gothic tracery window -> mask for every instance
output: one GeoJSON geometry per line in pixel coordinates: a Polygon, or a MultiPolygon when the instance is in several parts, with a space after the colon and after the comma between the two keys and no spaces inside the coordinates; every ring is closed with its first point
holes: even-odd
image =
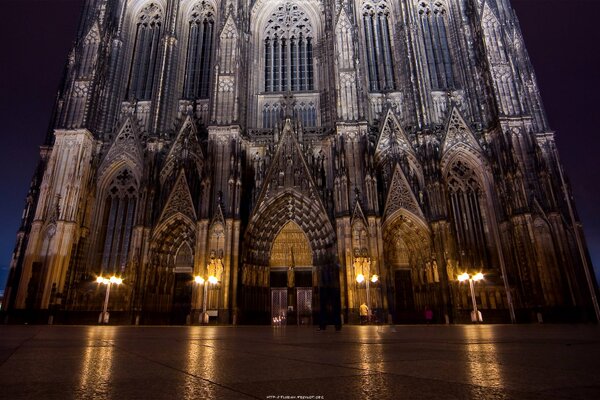
{"type": "Polygon", "coordinates": [[[185,73],[184,98],[191,99],[199,98],[203,99],[209,97],[210,70],[212,61],[213,45],[214,19],[215,11],[212,5],[206,1],[201,1],[193,7],[189,20],[189,30],[187,44],[187,53],[185,73]]]}
{"type": "Polygon", "coordinates": [[[110,181],[106,194],[103,219],[104,237],[102,255],[102,270],[111,273],[122,272],[126,266],[136,206],[137,196],[137,181],[130,169],[124,168],[110,181]]]}
{"type": "Polygon", "coordinates": [[[149,100],[152,96],[152,92],[157,64],[157,57],[159,48],[162,23],[162,10],[155,2],[151,2],[142,9],[137,18],[134,35],[134,44],[132,62],[130,69],[127,96],[130,99],[143,100],[149,100]]]}
{"type": "Polygon", "coordinates": [[[450,198],[451,214],[453,218],[458,248],[463,264],[467,263],[466,267],[488,267],[488,254],[487,225],[485,207],[485,193],[475,172],[469,165],[460,159],[452,164],[447,176],[450,198]]]}
{"type": "Polygon", "coordinates": [[[100,35],[98,29],[98,27],[95,23],[86,36],[83,42],[82,56],[80,63],[80,68],[78,72],[78,79],[88,79],[92,77],[96,63],[97,56],[100,40],[100,35]]]}
{"type": "Polygon", "coordinates": [[[417,5],[421,21],[427,65],[430,77],[431,83],[433,89],[449,89],[455,86],[449,43],[447,24],[447,12],[445,3],[440,0],[420,0],[417,5]]]}
{"type": "Polygon", "coordinates": [[[277,7],[268,20],[264,36],[264,50],[265,60],[264,83],[265,92],[300,91],[309,91],[314,89],[313,52],[313,29],[308,17],[301,7],[291,2],[285,2],[277,7]]]}
{"type": "Polygon", "coordinates": [[[363,5],[362,13],[364,32],[366,43],[368,75],[369,77],[369,90],[376,92],[381,91],[394,90],[395,88],[391,42],[391,35],[389,18],[390,12],[386,1],[370,0],[363,5]]]}

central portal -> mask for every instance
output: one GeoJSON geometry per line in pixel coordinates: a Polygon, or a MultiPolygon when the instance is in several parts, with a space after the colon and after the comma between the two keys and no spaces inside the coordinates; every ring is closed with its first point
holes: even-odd
{"type": "Polygon", "coordinates": [[[271,318],[271,325],[311,325],[313,318],[313,309],[312,305],[313,293],[313,259],[312,250],[308,238],[301,228],[293,221],[288,221],[277,235],[272,246],[270,256],[271,318]]]}

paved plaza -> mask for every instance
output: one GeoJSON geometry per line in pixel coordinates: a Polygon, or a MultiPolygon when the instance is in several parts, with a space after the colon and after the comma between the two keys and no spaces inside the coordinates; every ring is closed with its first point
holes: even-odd
{"type": "Polygon", "coordinates": [[[321,333],[311,328],[227,327],[4,326],[0,326],[0,399],[333,399],[480,398],[548,399],[557,398],[600,399],[600,328],[594,325],[567,326],[551,325],[501,325],[456,326],[345,326],[340,333],[330,329],[321,333]]]}

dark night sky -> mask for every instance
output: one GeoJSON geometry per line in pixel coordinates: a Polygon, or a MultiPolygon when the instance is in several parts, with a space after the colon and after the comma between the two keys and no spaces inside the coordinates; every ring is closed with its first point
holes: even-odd
{"type": "MultiPolygon", "coordinates": [[[[27,188],[38,158],[38,148],[45,135],[67,55],[75,35],[82,1],[68,0],[4,0],[2,4],[3,21],[0,27],[0,288],[3,289],[27,188]]],[[[600,220],[595,207],[600,203],[600,134],[597,127],[598,109],[594,107],[600,84],[598,44],[600,40],[597,17],[600,13],[600,2],[593,0],[513,0],[513,5],[517,10],[527,47],[536,71],[544,102],[551,126],[556,132],[561,157],[574,190],[578,210],[586,232],[588,244],[597,273],[600,269],[600,220]]]]}

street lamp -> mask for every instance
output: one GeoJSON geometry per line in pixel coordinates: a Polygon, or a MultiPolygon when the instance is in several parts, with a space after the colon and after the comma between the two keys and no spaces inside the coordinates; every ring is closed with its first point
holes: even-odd
{"type": "Polygon", "coordinates": [[[218,279],[215,276],[211,275],[205,280],[202,276],[195,276],[194,280],[196,284],[203,286],[203,299],[202,306],[201,323],[208,324],[209,318],[207,311],[207,301],[208,289],[206,283],[214,285],[218,283],[218,279]]]}
{"type": "Polygon", "coordinates": [[[368,257],[366,248],[361,251],[355,248],[355,257],[354,266],[356,270],[360,269],[361,273],[357,274],[356,279],[357,283],[361,284],[365,281],[366,291],[366,302],[369,318],[371,314],[370,297],[370,282],[374,284],[378,282],[379,276],[375,274],[370,276],[370,269],[371,261],[370,257],[368,257]],[[367,278],[363,273],[366,269],[367,278]]]}
{"type": "Polygon", "coordinates": [[[99,316],[99,323],[108,324],[109,320],[109,314],[107,310],[108,306],[109,299],[111,286],[114,284],[118,285],[122,284],[123,280],[122,278],[117,277],[113,275],[109,278],[105,278],[101,276],[97,276],[96,282],[99,284],[103,284],[107,286],[103,309],[99,316]]]}
{"type": "Polygon", "coordinates": [[[484,275],[480,272],[472,276],[466,272],[458,276],[459,282],[469,281],[472,300],[473,306],[473,310],[471,313],[471,318],[472,322],[483,322],[483,320],[480,312],[478,311],[477,306],[474,288],[474,282],[476,282],[484,279],[484,275]]]}

